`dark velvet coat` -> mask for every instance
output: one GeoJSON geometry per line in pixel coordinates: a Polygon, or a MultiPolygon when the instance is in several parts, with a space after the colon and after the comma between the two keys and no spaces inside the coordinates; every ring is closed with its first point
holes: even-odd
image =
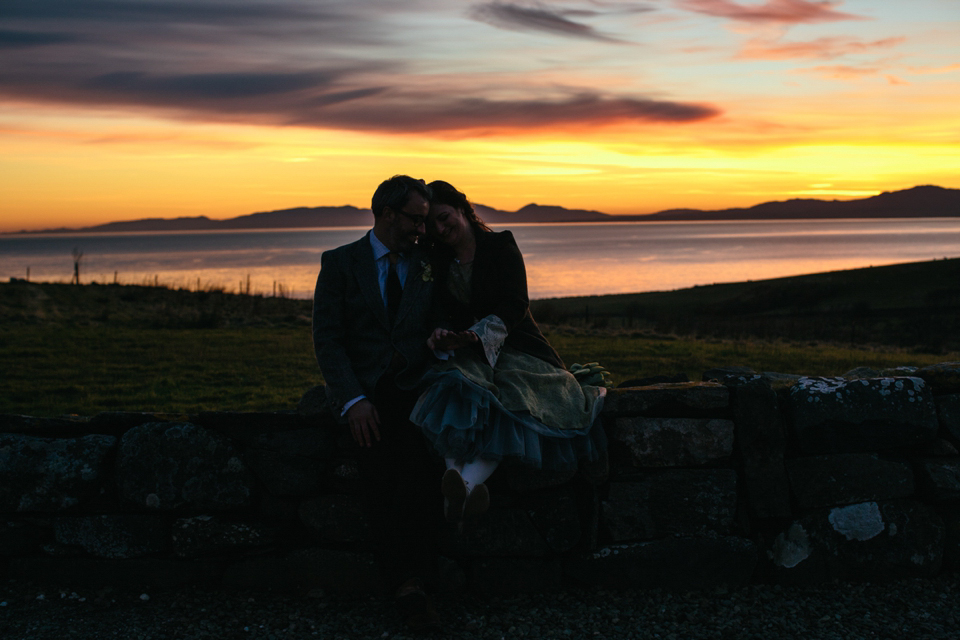
{"type": "Polygon", "coordinates": [[[488,315],[496,315],[504,321],[509,332],[504,344],[565,369],[563,361],[543,335],[530,313],[525,267],[521,253],[511,232],[507,230],[500,232],[476,231],[476,248],[471,277],[471,303],[465,306],[450,294],[447,282],[452,255],[444,255],[436,261],[437,282],[434,291],[440,298],[441,308],[445,310],[448,322],[455,330],[464,330],[488,315]]]}

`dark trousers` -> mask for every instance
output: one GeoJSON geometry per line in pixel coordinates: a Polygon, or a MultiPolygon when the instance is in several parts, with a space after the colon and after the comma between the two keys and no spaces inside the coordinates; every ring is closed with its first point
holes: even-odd
{"type": "Polygon", "coordinates": [[[366,515],[370,526],[380,571],[389,589],[395,589],[412,576],[431,581],[436,578],[439,553],[439,540],[443,519],[440,485],[443,469],[442,460],[431,449],[418,427],[408,420],[418,394],[398,389],[393,384],[382,381],[377,387],[375,404],[380,420],[380,440],[371,447],[360,447],[358,462],[364,493],[366,515]]]}

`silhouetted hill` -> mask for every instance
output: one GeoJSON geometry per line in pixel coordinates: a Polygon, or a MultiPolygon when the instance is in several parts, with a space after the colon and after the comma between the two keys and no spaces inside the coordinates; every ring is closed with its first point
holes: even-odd
{"type": "MultiPolygon", "coordinates": [[[[717,210],[675,209],[640,215],[611,215],[596,211],[564,208],[560,206],[529,204],[512,213],[476,203],[475,209],[482,219],[491,224],[585,222],[618,222],[780,219],[869,218],[960,217],[960,190],[927,185],[855,200],[840,201],[836,200],[796,199],[763,203],[752,207],[717,210]]],[[[251,229],[271,229],[370,226],[372,219],[370,210],[347,205],[336,207],[303,207],[256,213],[223,220],[214,220],[204,216],[168,219],[154,218],[110,223],[76,229],[59,228],[31,233],[122,232],[251,229]]]]}
{"type": "Polygon", "coordinates": [[[647,220],[717,220],[748,219],[881,218],[954,217],[960,216],[960,190],[927,185],[894,192],[887,192],[867,198],[847,201],[807,199],[796,199],[763,203],[749,208],[735,208],[711,211],[688,209],[668,210],[642,217],[647,220]]]}

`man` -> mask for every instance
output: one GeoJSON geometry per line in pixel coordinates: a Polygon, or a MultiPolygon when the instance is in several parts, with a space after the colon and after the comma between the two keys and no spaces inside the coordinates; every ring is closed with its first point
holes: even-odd
{"type": "Polygon", "coordinates": [[[423,579],[436,576],[442,509],[438,483],[443,465],[408,418],[417,398],[415,389],[432,355],[426,344],[429,333],[428,319],[433,281],[425,259],[416,246],[425,229],[430,193],[424,182],[405,176],[395,176],[379,185],[372,199],[374,227],[360,240],[324,253],[314,297],[313,334],[316,356],[324,377],[329,403],[347,424],[354,442],[359,446],[358,463],[379,566],[388,587],[395,590],[400,611],[412,631],[436,629],[440,621],[424,589],[423,579]]]}

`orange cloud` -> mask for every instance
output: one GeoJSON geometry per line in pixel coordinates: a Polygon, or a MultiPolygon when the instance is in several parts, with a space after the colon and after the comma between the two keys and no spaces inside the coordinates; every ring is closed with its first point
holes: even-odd
{"type": "Polygon", "coordinates": [[[765,4],[757,6],[744,6],[730,0],[679,0],[680,7],[694,12],[741,21],[750,22],[792,24],[829,22],[847,20],[860,20],[865,18],[857,15],[836,11],[831,8],[834,3],[826,2],[812,2],[808,0],[768,0],[765,4]]]}
{"type": "Polygon", "coordinates": [[[905,41],[904,37],[891,37],[869,42],[843,37],[823,37],[807,42],[790,42],[784,43],[776,42],[763,38],[756,38],[749,41],[737,55],[738,58],[772,60],[814,58],[831,59],[850,54],[864,53],[873,50],[893,47],[905,41]]]}
{"type": "Polygon", "coordinates": [[[956,63],[940,67],[909,67],[908,69],[911,73],[918,74],[939,74],[960,71],[960,63],[956,63]]]}
{"type": "Polygon", "coordinates": [[[862,77],[875,75],[881,71],[876,67],[868,67],[845,65],[823,65],[807,69],[797,70],[797,72],[806,73],[816,73],[828,78],[841,79],[857,79],[862,77]]]}

